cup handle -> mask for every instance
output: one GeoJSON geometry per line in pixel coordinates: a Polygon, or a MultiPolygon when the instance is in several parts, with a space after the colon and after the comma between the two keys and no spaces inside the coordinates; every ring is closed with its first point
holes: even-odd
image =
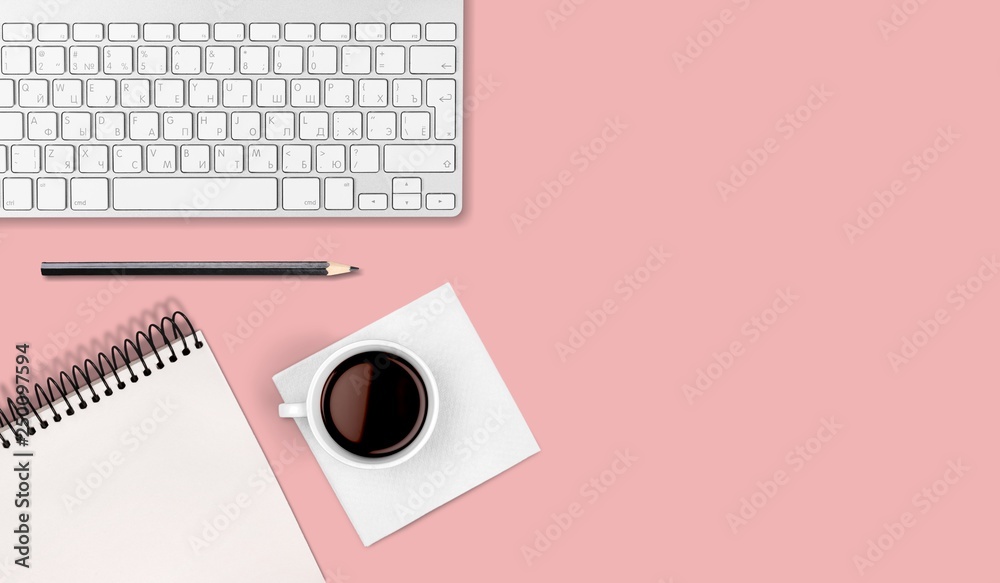
{"type": "Polygon", "coordinates": [[[279,417],[284,418],[301,418],[307,416],[306,407],[306,403],[285,403],[279,405],[279,417]]]}

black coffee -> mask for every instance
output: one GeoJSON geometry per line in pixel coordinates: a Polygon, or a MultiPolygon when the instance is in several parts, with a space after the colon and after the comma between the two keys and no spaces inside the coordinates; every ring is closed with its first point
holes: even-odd
{"type": "Polygon", "coordinates": [[[423,380],[411,364],[395,355],[373,350],[350,357],[336,367],[326,383],[321,399],[322,419],[328,433],[343,449],[360,456],[374,458],[389,456],[403,449],[415,439],[422,429],[427,413],[427,392],[423,380]]]}

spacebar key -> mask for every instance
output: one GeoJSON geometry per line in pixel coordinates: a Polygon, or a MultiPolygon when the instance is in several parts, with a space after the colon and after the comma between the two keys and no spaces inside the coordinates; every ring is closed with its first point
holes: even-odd
{"type": "Polygon", "coordinates": [[[155,178],[137,177],[133,178],[115,178],[113,182],[113,203],[116,210],[232,211],[253,210],[276,210],[278,206],[277,179],[257,177],[249,178],[195,178],[181,177],[155,178]]]}

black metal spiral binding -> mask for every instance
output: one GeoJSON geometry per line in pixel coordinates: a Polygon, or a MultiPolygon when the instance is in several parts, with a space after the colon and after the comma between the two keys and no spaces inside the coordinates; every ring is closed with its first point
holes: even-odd
{"type": "Polygon", "coordinates": [[[154,369],[159,370],[166,366],[161,350],[169,350],[166,362],[172,363],[178,361],[178,353],[172,345],[179,339],[182,343],[181,356],[192,354],[186,338],[189,333],[193,338],[193,347],[198,350],[204,346],[190,320],[183,312],[177,311],[170,316],[162,318],[159,324],[151,324],[146,331],[137,331],[134,340],[126,337],[121,347],[115,346],[107,353],[102,352],[94,359],[86,359],[82,366],[74,365],[69,372],[63,371],[56,377],[47,378],[45,389],[37,382],[34,386],[34,402],[29,398],[22,399],[23,404],[19,405],[13,398],[7,398],[7,407],[10,417],[0,408],[0,443],[4,449],[11,447],[11,443],[3,434],[4,427],[11,427],[16,441],[21,441],[23,430],[30,436],[37,432],[31,425],[31,416],[35,417],[39,428],[46,429],[50,424],[41,418],[38,411],[47,407],[53,410],[52,421],[58,423],[63,419],[56,407],[61,402],[65,405],[65,415],[74,416],[76,409],[85,410],[88,404],[84,396],[89,389],[90,401],[97,404],[102,399],[94,385],[104,386],[103,395],[110,398],[115,392],[109,382],[109,376],[113,376],[116,388],[120,391],[127,387],[124,376],[119,374],[120,358],[128,375],[128,381],[134,384],[140,380],[137,370],[144,376],[150,376],[153,372],[147,359],[155,358],[154,369]],[[157,332],[164,345],[158,349],[155,342],[157,332]],[[181,320],[189,331],[186,335],[177,320],[181,320]],[[149,352],[142,354],[143,340],[149,348],[149,352]],[[73,397],[79,401],[74,409],[73,397]],[[135,358],[129,358],[130,350],[135,358]],[[138,363],[141,367],[133,368],[138,363]],[[172,338],[168,337],[168,329],[172,338]]]}

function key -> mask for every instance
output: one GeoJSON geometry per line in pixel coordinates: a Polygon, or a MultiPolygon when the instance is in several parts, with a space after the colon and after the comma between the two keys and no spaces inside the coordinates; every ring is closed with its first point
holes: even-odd
{"type": "Polygon", "coordinates": [[[135,23],[111,23],[108,28],[108,37],[110,41],[117,42],[131,42],[139,40],[139,25],[135,23]]]}
{"type": "Polygon", "coordinates": [[[67,41],[69,37],[69,25],[62,23],[42,23],[38,25],[38,40],[45,42],[58,42],[67,41]]]}
{"type": "Polygon", "coordinates": [[[167,23],[150,23],[144,25],[144,29],[143,31],[145,40],[152,42],[165,42],[174,40],[174,33],[173,24],[167,23]]]}
{"type": "Polygon", "coordinates": [[[97,42],[103,40],[103,25],[98,23],[78,23],[73,25],[73,32],[74,40],[84,42],[97,42]]]}
{"type": "Polygon", "coordinates": [[[252,41],[271,42],[280,40],[280,25],[276,23],[252,23],[250,26],[250,38],[252,41]]]}
{"type": "Polygon", "coordinates": [[[343,23],[323,23],[320,27],[320,37],[322,41],[330,42],[343,41],[349,41],[351,37],[350,32],[351,28],[349,24],[343,23]]]}
{"type": "Polygon", "coordinates": [[[310,42],[315,40],[315,25],[310,23],[291,23],[285,25],[285,40],[290,41],[310,42]]]}
{"type": "Polygon", "coordinates": [[[179,25],[178,34],[181,41],[193,42],[208,41],[210,37],[210,29],[208,23],[185,23],[179,25]]]}
{"type": "Polygon", "coordinates": [[[390,25],[390,37],[392,41],[397,42],[419,41],[421,36],[421,28],[419,23],[394,23],[390,25]]]}
{"type": "Polygon", "coordinates": [[[28,23],[4,23],[2,26],[2,36],[4,41],[29,41],[33,40],[33,35],[32,24],[28,23]]]}
{"type": "Polygon", "coordinates": [[[428,23],[426,26],[426,39],[433,42],[438,41],[448,42],[455,41],[457,37],[457,29],[455,23],[428,23]]]}
{"type": "Polygon", "coordinates": [[[245,38],[245,34],[244,25],[241,23],[217,23],[215,26],[215,41],[243,41],[245,38]]]}
{"type": "Polygon", "coordinates": [[[385,23],[358,23],[355,30],[356,40],[361,41],[384,41],[386,37],[385,23]]]}

